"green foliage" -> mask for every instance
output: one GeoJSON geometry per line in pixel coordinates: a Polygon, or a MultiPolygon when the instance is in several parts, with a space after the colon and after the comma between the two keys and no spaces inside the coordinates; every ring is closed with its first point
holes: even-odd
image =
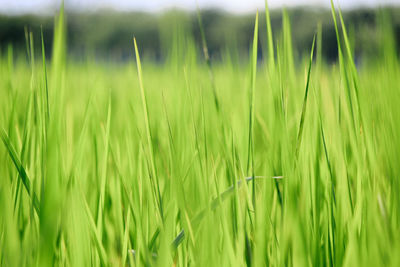
{"type": "MultiPolygon", "coordinates": [[[[127,45],[132,39],[133,34],[140,44],[139,48],[143,59],[163,62],[171,58],[171,43],[175,35],[182,31],[193,36],[197,46],[197,54],[201,54],[203,37],[197,14],[193,12],[177,10],[168,10],[161,13],[126,12],[118,12],[111,10],[98,10],[91,12],[69,12],[67,22],[67,42],[69,57],[80,60],[91,59],[121,62],[133,61],[135,57],[134,51],[127,45]]],[[[219,10],[200,10],[203,27],[203,32],[207,40],[208,54],[213,61],[225,59],[227,51],[234,53],[241,60],[245,60],[252,44],[254,18],[254,14],[232,14],[219,10]]],[[[335,30],[329,9],[310,7],[300,7],[287,9],[290,19],[296,23],[291,23],[293,45],[293,53],[295,57],[309,52],[316,25],[320,22],[324,33],[322,37],[322,55],[331,62],[337,59],[337,48],[335,40],[335,30]]],[[[15,51],[25,50],[24,28],[34,32],[34,44],[40,49],[40,28],[43,28],[47,57],[52,56],[52,46],[54,22],[51,16],[9,16],[0,14],[0,53],[5,53],[9,43],[13,44],[15,51]]],[[[343,17],[352,33],[351,40],[356,59],[371,57],[375,57],[379,48],[383,43],[380,37],[379,24],[379,10],[368,8],[360,8],[343,11],[343,17]]],[[[262,49],[258,52],[265,54],[268,61],[273,60],[266,55],[273,54],[270,41],[277,40],[283,26],[282,19],[282,13],[279,9],[266,12],[260,12],[260,40],[262,49]],[[268,28],[275,29],[273,34],[268,28]]],[[[386,7],[385,13],[389,14],[388,19],[394,31],[391,37],[398,50],[400,46],[400,10],[398,6],[386,7]]]]}
{"type": "MultiPolygon", "coordinates": [[[[400,266],[400,156],[400,109],[400,67],[390,13],[378,11],[377,31],[382,42],[376,55],[355,62],[354,37],[344,15],[332,6],[332,23],[336,35],[338,62],[330,65],[322,56],[324,32],[323,24],[313,25],[312,34],[306,54],[295,53],[290,11],[284,11],[280,31],[271,26],[273,18],[266,6],[266,18],[253,17],[250,53],[237,52],[247,59],[239,64],[229,52],[219,62],[210,57],[210,42],[207,21],[199,11],[197,19],[200,40],[188,28],[164,16],[164,48],[168,54],[167,61],[155,63],[142,56],[142,42],[139,36],[125,42],[137,59],[126,64],[98,63],[91,59],[77,63],[67,52],[67,25],[62,9],[55,22],[51,59],[44,57],[48,47],[45,29],[41,36],[41,59],[37,60],[33,33],[26,29],[26,57],[11,46],[0,60],[0,137],[0,266],[246,266],[400,266]],[[203,51],[204,60],[196,53],[200,46],[203,51]]],[[[189,17],[182,16],[180,21],[190,22],[189,17]]]]}

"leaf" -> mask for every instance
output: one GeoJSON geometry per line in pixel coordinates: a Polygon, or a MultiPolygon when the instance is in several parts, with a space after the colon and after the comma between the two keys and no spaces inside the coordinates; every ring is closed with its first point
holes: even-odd
{"type": "Polygon", "coordinates": [[[32,200],[34,208],[37,214],[39,214],[40,209],[39,208],[39,201],[37,196],[35,192],[32,192],[30,180],[27,173],[25,169],[22,165],[21,161],[17,155],[17,154],[7,134],[3,128],[1,131],[1,138],[5,146],[7,151],[15,166],[19,174],[18,178],[19,177],[32,200]]]}

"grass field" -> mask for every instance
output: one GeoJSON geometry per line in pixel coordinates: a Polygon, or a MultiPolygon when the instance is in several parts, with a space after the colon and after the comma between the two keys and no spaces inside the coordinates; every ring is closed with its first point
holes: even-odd
{"type": "Polygon", "coordinates": [[[255,16],[253,45],[247,62],[238,61],[227,53],[221,62],[209,61],[205,35],[201,44],[196,44],[185,32],[177,31],[167,59],[163,64],[140,60],[140,39],[129,43],[137,58],[129,64],[98,63],[93,60],[76,62],[68,58],[65,45],[66,30],[62,10],[57,18],[51,60],[41,57],[50,44],[33,47],[32,35],[28,34],[26,53],[14,52],[11,45],[0,61],[0,266],[7,266],[263,266],[400,266],[400,66],[390,23],[384,13],[379,15],[380,51],[356,64],[353,58],[352,39],[347,32],[339,10],[332,9],[332,18],[337,26],[338,62],[329,65],[321,56],[321,28],[316,26],[315,39],[307,54],[301,57],[293,57],[289,17],[284,13],[282,33],[273,39],[266,7],[266,22],[255,16]],[[267,39],[259,44],[258,26],[267,22],[267,39]],[[259,47],[263,50],[264,59],[257,60],[259,47]],[[198,55],[198,46],[203,48],[203,55],[198,55]]]}

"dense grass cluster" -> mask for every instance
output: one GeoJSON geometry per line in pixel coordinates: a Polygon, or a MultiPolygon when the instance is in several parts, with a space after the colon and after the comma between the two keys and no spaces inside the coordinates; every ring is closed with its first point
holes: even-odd
{"type": "MultiPolygon", "coordinates": [[[[309,54],[294,61],[288,15],[283,15],[283,30],[279,38],[274,41],[266,7],[266,22],[255,19],[254,38],[248,63],[238,62],[227,53],[222,62],[211,62],[208,56],[206,37],[202,31],[203,44],[195,44],[186,33],[176,31],[168,60],[161,65],[140,60],[140,39],[130,44],[135,51],[137,61],[127,65],[99,64],[93,61],[81,63],[69,61],[66,54],[64,17],[62,11],[56,21],[52,58],[50,62],[34,51],[32,36],[27,34],[27,55],[15,54],[11,48],[0,58],[0,178],[0,266],[124,266],[128,265],[197,266],[400,266],[400,123],[400,67],[390,25],[384,13],[379,16],[381,49],[375,56],[354,64],[352,46],[340,13],[331,10],[336,27],[339,61],[328,65],[320,55],[322,31],[318,30],[309,54]],[[263,61],[258,60],[258,23],[267,23],[267,46],[262,48],[266,55],[263,61]],[[203,47],[204,57],[198,56],[197,45],[203,47]]],[[[48,45],[42,43],[42,55],[48,45]]]]}

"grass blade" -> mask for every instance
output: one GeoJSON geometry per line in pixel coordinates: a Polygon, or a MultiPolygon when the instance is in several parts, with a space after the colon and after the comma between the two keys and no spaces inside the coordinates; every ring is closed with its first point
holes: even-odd
{"type": "Polygon", "coordinates": [[[31,183],[27,173],[25,169],[22,165],[21,161],[17,155],[17,154],[6,132],[2,128],[1,133],[1,138],[5,147],[19,174],[19,176],[18,176],[21,180],[28,194],[31,198],[32,200],[33,206],[37,214],[39,214],[39,201],[37,196],[35,192],[32,191],[31,183]]]}
{"type": "Polygon", "coordinates": [[[134,38],[134,48],[135,50],[137,67],[139,83],[140,90],[144,116],[146,127],[146,133],[148,146],[148,150],[150,155],[150,160],[151,170],[150,179],[152,180],[154,193],[156,201],[158,204],[159,213],[162,220],[163,220],[163,214],[162,201],[159,183],[155,165],[154,156],[154,152],[152,142],[152,138],[149,120],[149,115],[146,97],[145,91],[143,86],[142,69],[136,38],[134,38]],[[155,186],[154,183],[154,179],[155,181],[155,186]]]}
{"type": "Polygon", "coordinates": [[[308,95],[310,82],[311,73],[311,69],[313,58],[315,42],[315,34],[314,36],[311,51],[307,75],[306,87],[305,90],[302,108],[298,132],[297,139],[295,154],[296,161],[297,161],[302,138],[305,116],[307,104],[308,95]]]}

